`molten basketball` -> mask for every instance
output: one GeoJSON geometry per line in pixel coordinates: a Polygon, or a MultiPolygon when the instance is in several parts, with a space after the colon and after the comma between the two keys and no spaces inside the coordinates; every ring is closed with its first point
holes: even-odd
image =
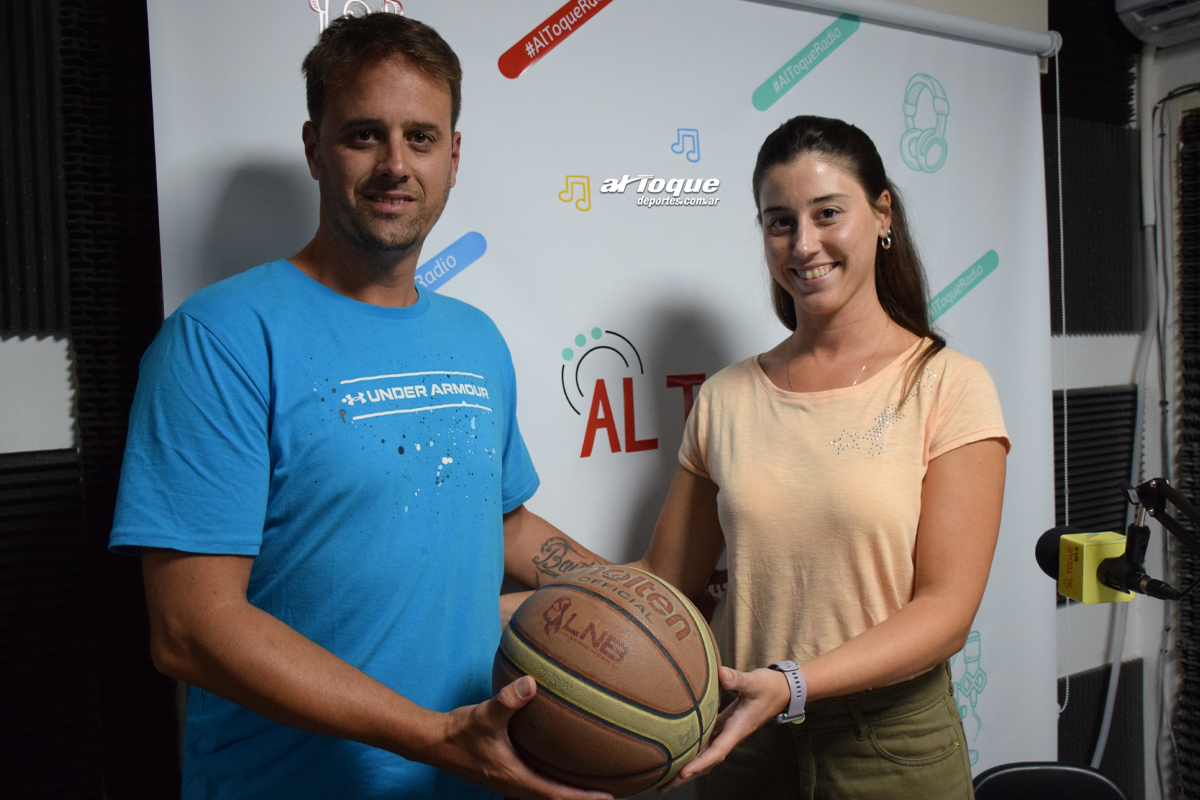
{"type": "Polygon", "coordinates": [[[519,754],[534,768],[566,784],[607,791],[620,798],[669,781],[694,757],[709,735],[718,712],[718,654],[706,622],[693,605],[676,589],[649,573],[627,566],[585,566],[545,584],[522,604],[505,628],[493,667],[493,686],[496,691],[525,674],[533,676],[540,688],[532,701],[514,714],[509,726],[509,736],[519,754]]]}

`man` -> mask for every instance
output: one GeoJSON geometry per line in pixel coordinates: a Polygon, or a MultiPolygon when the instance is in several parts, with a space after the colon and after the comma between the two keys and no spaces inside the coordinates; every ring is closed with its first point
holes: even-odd
{"type": "MultiPolygon", "coordinates": [[[[498,595],[507,550],[529,553],[562,534],[522,506],[539,484],[517,426],[514,371],[504,340],[488,318],[468,305],[415,288],[414,275],[423,242],[445,206],[459,163],[460,66],[454,52],[431,28],[397,15],[377,14],[333,22],[304,61],[310,116],[302,134],[310,170],[320,187],[320,223],[313,240],[292,258],[263,265],[198,293],[169,318],[145,357],[132,417],[111,548],[142,555],[155,664],[190,685],[183,765],[184,798],[458,798],[490,796],[488,789],[519,797],[607,797],[555,784],[525,767],[507,739],[507,721],[537,690],[532,678],[522,678],[491,699],[490,668],[498,638],[498,595]]],[[[508,563],[517,578],[536,584],[536,563],[508,563]]]]}

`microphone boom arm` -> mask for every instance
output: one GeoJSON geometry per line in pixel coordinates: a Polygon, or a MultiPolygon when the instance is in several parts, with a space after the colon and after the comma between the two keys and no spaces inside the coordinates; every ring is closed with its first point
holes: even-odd
{"type": "MultiPolygon", "coordinates": [[[[1200,529],[1200,514],[1185,497],[1166,480],[1161,478],[1155,478],[1141,484],[1134,490],[1142,508],[1159,522],[1165,528],[1179,539],[1195,554],[1200,556],[1200,542],[1175,519],[1166,509],[1166,501],[1170,502],[1191,521],[1192,525],[1200,529]]],[[[1126,494],[1133,488],[1126,484],[1126,494]]]]}
{"type": "Polygon", "coordinates": [[[1148,576],[1142,567],[1151,531],[1143,523],[1147,513],[1158,521],[1163,527],[1182,541],[1194,553],[1200,556],[1200,542],[1165,509],[1168,500],[1195,525],[1200,528],[1200,515],[1187,499],[1163,478],[1154,478],[1135,486],[1123,481],[1121,488],[1127,500],[1137,508],[1136,517],[1127,528],[1125,552],[1123,556],[1106,559],[1099,565],[1098,576],[1105,585],[1124,592],[1135,592],[1163,599],[1177,600],[1184,594],[1167,583],[1148,576]]]}

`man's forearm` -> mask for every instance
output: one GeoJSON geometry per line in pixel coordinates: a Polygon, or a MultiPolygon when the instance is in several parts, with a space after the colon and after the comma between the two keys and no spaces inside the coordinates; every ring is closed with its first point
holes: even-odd
{"type": "Polygon", "coordinates": [[[538,798],[570,798],[574,800],[601,800],[609,795],[573,789],[532,772],[514,751],[506,733],[510,716],[536,695],[537,685],[527,677],[502,689],[494,699],[440,713],[416,705],[246,600],[245,594],[253,558],[197,555],[166,550],[145,550],[143,563],[151,627],[151,651],[159,670],[224,697],[281,724],[324,735],[359,741],[444,770],[505,795],[538,798]]]}
{"type": "Polygon", "coordinates": [[[441,736],[442,715],[418,706],[268,614],[247,603],[243,609],[227,616],[226,630],[190,644],[177,677],[220,695],[281,724],[325,735],[358,741],[395,752],[409,759],[427,761],[429,746],[441,736]]]}
{"type": "Polygon", "coordinates": [[[151,615],[151,639],[154,662],[161,671],[226,698],[282,724],[320,734],[359,741],[418,760],[444,736],[444,716],[418,706],[237,595],[220,588],[228,584],[230,562],[221,558],[167,554],[146,554],[146,586],[151,615]]]}
{"type": "Polygon", "coordinates": [[[535,589],[548,579],[567,573],[579,566],[597,564],[608,564],[612,562],[592,552],[539,516],[521,506],[504,517],[505,557],[505,571],[507,575],[535,589]]]}

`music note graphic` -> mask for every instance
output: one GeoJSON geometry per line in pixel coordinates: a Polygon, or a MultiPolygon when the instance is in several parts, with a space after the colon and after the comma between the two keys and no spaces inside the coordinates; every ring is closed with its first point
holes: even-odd
{"type": "MultiPolygon", "coordinates": [[[[366,16],[373,12],[366,0],[346,0],[342,12],[343,16],[366,16]]],[[[310,8],[319,15],[319,32],[323,32],[329,23],[329,5],[332,0],[323,0],[325,6],[321,6],[322,0],[308,0],[310,8]]],[[[400,15],[404,14],[403,4],[398,0],[381,0],[379,13],[392,13],[400,15]]]]}
{"type": "Polygon", "coordinates": [[[581,211],[590,211],[590,177],[585,175],[567,175],[565,189],[558,195],[560,200],[567,203],[575,201],[575,207],[581,211]],[[577,186],[581,191],[582,196],[577,198],[576,191],[577,186]]]}
{"type": "Polygon", "coordinates": [[[697,129],[687,129],[681,128],[677,130],[677,141],[671,147],[672,151],[678,154],[683,153],[690,139],[691,148],[686,152],[686,157],[689,161],[694,163],[700,161],[699,144],[699,134],[697,129]]]}
{"type": "Polygon", "coordinates": [[[343,16],[358,17],[363,17],[368,16],[373,12],[365,0],[347,0],[343,8],[343,16]]]}
{"type": "Polygon", "coordinates": [[[311,9],[319,14],[319,33],[324,31],[329,22],[329,15],[328,8],[329,0],[325,0],[325,6],[321,7],[320,0],[309,0],[309,4],[311,9]]]}

